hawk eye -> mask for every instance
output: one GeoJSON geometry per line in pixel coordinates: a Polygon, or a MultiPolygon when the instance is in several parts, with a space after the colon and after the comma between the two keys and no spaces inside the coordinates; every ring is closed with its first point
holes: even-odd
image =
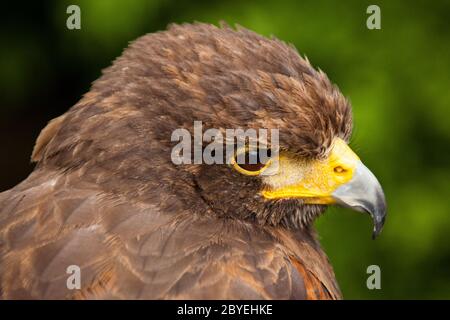
{"type": "Polygon", "coordinates": [[[246,149],[241,151],[236,152],[231,162],[234,169],[243,174],[248,175],[258,175],[268,167],[270,163],[271,151],[270,149],[266,149],[250,150],[246,149]]]}

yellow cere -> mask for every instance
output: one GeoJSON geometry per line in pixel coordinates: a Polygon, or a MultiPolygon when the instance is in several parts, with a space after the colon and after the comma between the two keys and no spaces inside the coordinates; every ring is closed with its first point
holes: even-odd
{"type": "Polygon", "coordinates": [[[342,139],[337,138],[334,141],[328,158],[319,160],[307,161],[301,161],[288,154],[280,154],[279,159],[279,166],[276,174],[261,177],[267,188],[261,192],[266,199],[297,198],[303,198],[305,203],[324,204],[328,204],[335,203],[331,195],[338,187],[350,181],[353,176],[357,163],[360,161],[358,157],[342,139]]]}

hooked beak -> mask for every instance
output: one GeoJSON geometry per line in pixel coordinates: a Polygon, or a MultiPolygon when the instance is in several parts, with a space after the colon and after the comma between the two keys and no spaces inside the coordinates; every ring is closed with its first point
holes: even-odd
{"type": "Polygon", "coordinates": [[[386,203],[384,194],[379,182],[369,169],[364,165],[359,158],[342,139],[336,138],[328,158],[305,163],[297,162],[290,155],[279,156],[278,173],[263,178],[268,188],[261,193],[267,199],[301,198],[306,204],[338,204],[355,210],[369,213],[374,222],[373,238],[379,235],[383,227],[386,215],[386,203]]]}
{"type": "Polygon", "coordinates": [[[374,226],[372,238],[375,239],[380,233],[384,225],[386,214],[386,203],[384,194],[381,186],[376,178],[370,170],[359,161],[356,166],[352,179],[339,187],[332,193],[332,196],[336,201],[340,205],[351,208],[357,211],[369,213],[372,218],[374,226]]]}

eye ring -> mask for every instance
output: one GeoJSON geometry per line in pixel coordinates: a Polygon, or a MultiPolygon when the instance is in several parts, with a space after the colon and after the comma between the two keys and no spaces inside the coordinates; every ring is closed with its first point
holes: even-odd
{"type": "MultiPolygon", "coordinates": [[[[237,161],[237,156],[243,153],[248,153],[248,148],[244,148],[246,149],[239,150],[235,153],[231,159],[230,163],[236,171],[237,171],[242,174],[250,176],[255,176],[259,175],[265,170],[269,167],[272,161],[271,156],[271,150],[269,149],[267,150],[267,154],[269,158],[269,160],[265,163],[257,162],[259,163],[253,164],[239,164],[237,161]]],[[[258,153],[258,162],[259,160],[259,151],[258,153]]]]}

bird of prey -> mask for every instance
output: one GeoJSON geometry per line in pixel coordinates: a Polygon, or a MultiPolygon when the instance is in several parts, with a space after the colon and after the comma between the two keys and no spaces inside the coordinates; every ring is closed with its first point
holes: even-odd
{"type": "Polygon", "coordinates": [[[198,23],[170,26],[167,30],[143,36],[132,43],[103,73],[79,102],[44,128],[37,139],[32,155],[36,168],[24,181],[0,195],[0,298],[5,299],[338,299],[342,297],[331,266],[316,237],[313,222],[329,205],[338,204],[369,213],[374,220],[374,235],[378,234],[383,226],[386,210],[384,195],[379,182],[348,145],[352,127],[352,115],[350,103],[320,70],[316,69],[291,46],[275,38],[266,38],[239,26],[235,28],[198,23]],[[202,121],[204,128],[279,129],[278,171],[270,175],[260,174],[267,163],[254,165],[189,163],[177,166],[171,159],[173,131],[180,128],[193,132],[194,121],[202,121]],[[74,288],[67,284],[72,266],[77,266],[80,285],[74,288]]]}

